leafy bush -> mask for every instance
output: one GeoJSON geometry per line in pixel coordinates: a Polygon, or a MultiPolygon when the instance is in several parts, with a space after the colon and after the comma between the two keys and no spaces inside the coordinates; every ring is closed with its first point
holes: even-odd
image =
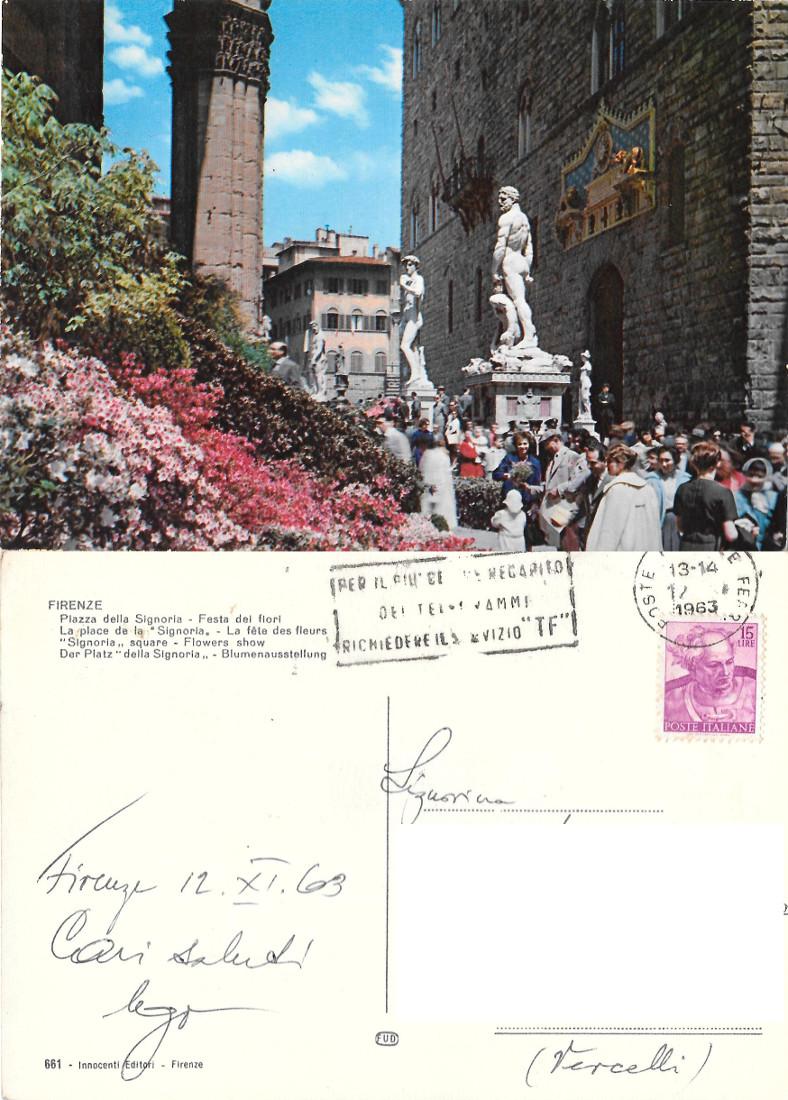
{"type": "Polygon", "coordinates": [[[416,511],[419,506],[420,480],[415,466],[399,461],[382,449],[367,418],[351,410],[341,414],[324,406],[305,393],[286,385],[276,377],[263,374],[229,349],[208,329],[193,320],[184,323],[196,380],[202,383],[219,385],[224,393],[216,408],[216,426],[223,430],[250,439],[260,456],[295,459],[309,471],[335,479],[342,484],[354,482],[368,486],[374,492],[390,492],[406,511],[416,511]]]}
{"type": "Polygon", "coordinates": [[[454,482],[459,522],[460,526],[481,530],[490,530],[490,521],[493,514],[500,506],[501,498],[501,484],[482,478],[456,478],[454,482]]]}
{"type": "Polygon", "coordinates": [[[80,313],[72,318],[66,326],[66,332],[78,332],[81,344],[88,350],[102,351],[106,359],[117,361],[125,353],[132,353],[140,357],[151,369],[184,367],[189,364],[189,351],[173,302],[186,281],[174,253],[164,256],[159,272],[119,273],[113,286],[105,290],[91,289],[80,307],[80,313]]]}
{"type": "MultiPolygon", "coordinates": [[[[150,231],[154,165],[148,156],[113,146],[107,133],[81,124],[60,124],[51,112],[56,93],[25,72],[13,76],[3,71],[3,153],[2,174],[3,250],[2,255],[3,293],[11,314],[37,338],[61,334],[69,321],[77,317],[89,294],[102,294],[117,288],[121,277],[137,279],[154,269],[159,250],[150,231]],[[106,172],[102,172],[102,160],[114,161],[106,172]]],[[[150,314],[145,312],[142,325],[150,324],[150,314]]]]}
{"type": "Polygon", "coordinates": [[[270,371],[272,364],[267,345],[262,342],[249,339],[240,313],[238,295],[219,278],[194,273],[184,287],[180,302],[180,309],[183,316],[213,331],[230,350],[260,370],[270,371]]]}
{"type": "Polygon", "coordinates": [[[226,514],[219,489],[205,477],[203,451],[187,439],[165,406],[154,409],[122,392],[100,361],[46,348],[37,352],[3,326],[0,330],[0,353],[4,365],[0,403],[0,537],[5,546],[17,548],[83,549],[236,549],[254,545],[253,535],[226,514]]]}
{"type": "Polygon", "coordinates": [[[66,347],[34,351],[29,343],[0,325],[0,354],[4,363],[0,401],[0,539],[8,547],[84,549],[259,549],[289,544],[307,549],[453,550],[467,548],[468,542],[439,536],[424,518],[404,514],[381,476],[373,488],[310,474],[294,461],[267,461],[259,458],[249,440],[214,428],[213,420],[224,396],[220,387],[195,383],[194,371],[186,368],[148,373],[133,356],[126,356],[115,376],[97,359],[70,353],[66,347]]]}

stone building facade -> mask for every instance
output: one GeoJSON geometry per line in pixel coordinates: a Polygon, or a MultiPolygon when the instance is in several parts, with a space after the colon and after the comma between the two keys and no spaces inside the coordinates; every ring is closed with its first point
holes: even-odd
{"type": "Polygon", "coordinates": [[[287,240],[277,248],[278,264],[276,272],[265,283],[265,308],[272,321],[272,340],[286,342],[290,356],[303,365],[305,361],[307,335],[311,321],[318,320],[326,341],[329,379],[332,384],[337,371],[347,374],[349,381],[347,395],[350,400],[366,399],[385,391],[399,392],[399,253],[392,249],[380,250],[375,244],[370,251],[368,237],[322,229],[317,229],[314,241],[287,240]]]}
{"type": "Polygon", "coordinates": [[[104,0],[11,0],[2,5],[2,44],[3,66],[13,72],[27,72],[37,76],[57,93],[56,116],[61,123],[83,122],[99,129],[103,124],[103,86],[104,0]]]}
{"type": "Polygon", "coordinates": [[[472,356],[486,356],[498,327],[488,303],[498,187],[516,185],[533,228],[535,255],[530,296],[541,347],[578,361],[585,346],[592,350],[595,391],[608,380],[619,402],[618,415],[642,421],[657,408],[684,425],[709,420],[726,427],[746,412],[766,431],[788,426],[788,190],[785,183],[788,164],[788,0],[723,3],[712,0],[458,0],[408,0],[404,8],[402,248],[419,254],[426,283],[422,337],[432,380],[456,389],[461,383],[460,369],[472,356]]]}
{"type": "Polygon", "coordinates": [[[172,142],[172,241],[177,250],[187,257],[198,272],[221,279],[239,295],[244,316],[251,329],[259,330],[262,314],[261,287],[262,258],[264,109],[269,83],[269,54],[273,36],[267,10],[271,0],[175,0],[172,12],[167,17],[170,45],[170,72],[173,87],[172,142]]]}

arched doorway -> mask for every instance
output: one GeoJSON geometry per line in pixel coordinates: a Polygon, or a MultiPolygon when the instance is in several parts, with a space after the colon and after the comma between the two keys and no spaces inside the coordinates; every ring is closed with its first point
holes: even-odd
{"type": "Polygon", "coordinates": [[[606,382],[609,386],[615,398],[615,417],[620,420],[624,407],[623,328],[623,280],[617,268],[610,264],[606,264],[596,272],[590,284],[588,297],[589,305],[588,347],[591,353],[593,372],[593,387],[595,396],[606,382]]]}

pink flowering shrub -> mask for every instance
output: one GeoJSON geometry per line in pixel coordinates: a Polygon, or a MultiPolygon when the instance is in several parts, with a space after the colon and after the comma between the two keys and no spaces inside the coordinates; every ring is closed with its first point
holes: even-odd
{"type": "Polygon", "coordinates": [[[5,546],[77,549],[239,549],[248,548],[452,550],[466,548],[469,542],[440,534],[423,517],[407,516],[386,490],[385,477],[368,486],[316,477],[293,460],[267,461],[258,457],[250,441],[211,426],[222,388],[196,383],[191,368],[148,374],[129,356],[114,376],[100,360],[49,347],[40,352],[0,325],[0,356],[3,366],[0,400],[0,539],[5,546]]]}
{"type": "Polygon", "coordinates": [[[220,431],[210,426],[224,395],[221,387],[197,383],[192,368],[146,375],[140,363],[126,356],[118,376],[133,393],[155,406],[166,405],[188,439],[199,446],[203,454],[205,475],[220,488],[224,506],[231,519],[255,532],[262,541],[279,546],[294,539],[299,548],[331,550],[352,549],[465,549],[472,542],[442,535],[423,517],[406,515],[393,497],[392,488],[384,475],[377,475],[368,486],[337,479],[321,478],[301,467],[295,460],[261,460],[250,442],[241,436],[220,431]]]}
{"type": "Polygon", "coordinates": [[[204,474],[201,448],[187,439],[166,408],[154,409],[122,392],[102,363],[48,348],[35,353],[4,326],[0,331],[3,383],[0,398],[0,535],[5,546],[74,549],[234,549],[253,545],[253,535],[224,512],[219,489],[204,474]]]}

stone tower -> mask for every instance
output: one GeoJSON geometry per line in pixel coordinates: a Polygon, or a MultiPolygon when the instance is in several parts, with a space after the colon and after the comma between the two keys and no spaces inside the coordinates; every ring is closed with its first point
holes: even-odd
{"type": "Polygon", "coordinates": [[[267,10],[271,0],[174,0],[174,9],[166,18],[170,39],[169,68],[173,89],[172,161],[172,238],[174,246],[189,259],[197,272],[221,279],[240,296],[244,316],[251,330],[259,329],[263,236],[263,154],[264,110],[269,81],[269,53],[273,36],[267,10]]]}

